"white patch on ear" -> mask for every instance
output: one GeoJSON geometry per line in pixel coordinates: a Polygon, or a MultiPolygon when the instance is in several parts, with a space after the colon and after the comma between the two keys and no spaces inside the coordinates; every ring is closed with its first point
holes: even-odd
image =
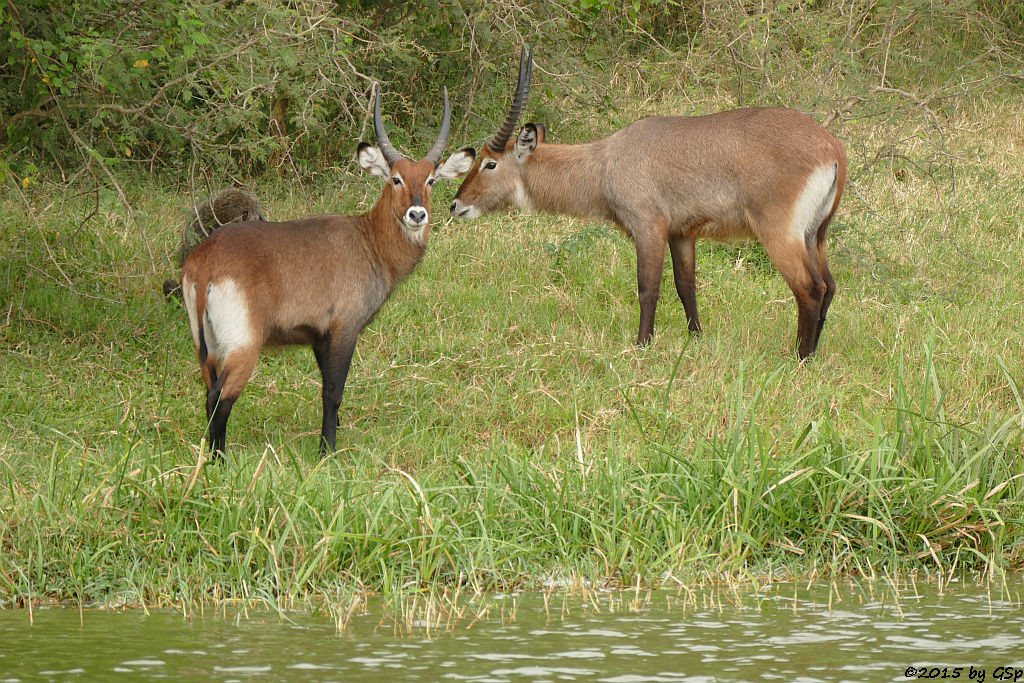
{"type": "Polygon", "coordinates": [[[384,178],[388,178],[390,174],[390,167],[387,162],[382,153],[376,146],[367,146],[358,151],[358,163],[363,170],[376,176],[384,178]]]}
{"type": "Polygon", "coordinates": [[[535,130],[531,127],[524,127],[517,138],[514,147],[514,153],[517,162],[521,163],[529,154],[533,152],[537,145],[537,136],[535,130]]]}
{"type": "Polygon", "coordinates": [[[452,155],[448,159],[435,169],[434,176],[437,179],[443,179],[456,178],[466,173],[472,167],[475,157],[469,154],[465,149],[452,155]]]}

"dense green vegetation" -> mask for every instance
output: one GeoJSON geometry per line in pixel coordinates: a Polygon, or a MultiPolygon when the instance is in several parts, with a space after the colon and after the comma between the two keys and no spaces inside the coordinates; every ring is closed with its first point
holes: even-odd
{"type": "Polygon", "coordinates": [[[586,0],[568,4],[458,3],[165,3],[158,9],[101,0],[53,13],[45,3],[0,1],[3,125],[0,215],[0,605],[23,600],[119,601],[156,606],[245,596],[280,605],[311,597],[341,604],[359,590],[399,595],[426,588],[488,589],[576,582],[651,584],[704,578],[1013,570],[1024,564],[1024,333],[1020,293],[1024,290],[1024,56],[1020,9],[1012,2],[703,3],[695,7],[586,0]],[[441,222],[456,184],[435,191],[435,232],[425,259],[360,338],[342,409],[338,456],[318,460],[319,376],[308,349],[265,353],[228,426],[229,463],[200,468],[203,395],[183,309],[162,297],[190,201],[226,184],[241,183],[259,195],[273,218],[368,209],[381,187],[352,163],[356,141],[368,137],[370,83],[381,80],[394,143],[420,155],[435,135],[443,84],[453,93],[452,149],[481,143],[505,114],[520,43],[536,44],[535,84],[525,120],[545,121],[552,141],[584,141],[648,113],[704,113],[738,105],[782,104],[810,112],[847,144],[851,175],[829,246],[839,291],[815,359],[797,363],[793,297],[758,245],[697,247],[703,336],[691,341],[667,271],[652,346],[636,350],[635,256],[630,243],[610,227],[564,217],[497,215],[471,223],[441,222]]]}

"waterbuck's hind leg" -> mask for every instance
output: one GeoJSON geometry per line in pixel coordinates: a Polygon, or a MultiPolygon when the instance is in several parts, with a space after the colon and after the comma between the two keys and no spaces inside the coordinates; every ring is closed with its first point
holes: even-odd
{"type": "Polygon", "coordinates": [[[836,291],[836,287],[835,282],[829,269],[826,263],[821,270],[822,278],[826,287],[822,302],[814,342],[815,349],[820,341],[820,336],[827,318],[827,313],[836,291]]]}
{"type": "Polygon", "coordinates": [[[776,265],[789,285],[795,297],[798,309],[797,343],[799,359],[804,360],[815,352],[822,319],[821,313],[826,289],[825,281],[813,263],[806,258],[806,254],[795,250],[782,254],[771,254],[776,265]]]}
{"type": "Polygon", "coordinates": [[[804,360],[815,352],[822,314],[823,304],[827,288],[823,277],[817,266],[816,254],[808,249],[802,234],[796,232],[779,230],[779,226],[788,225],[791,219],[788,211],[779,210],[763,214],[756,231],[770,258],[785,280],[794,294],[798,309],[797,343],[799,359],[804,360]]]}
{"type": "Polygon", "coordinates": [[[798,353],[800,360],[804,360],[816,351],[817,342],[823,322],[821,314],[822,303],[826,289],[823,279],[812,266],[808,270],[811,282],[802,284],[799,289],[793,288],[798,307],[798,353]]]}
{"type": "Polygon", "coordinates": [[[815,342],[815,348],[820,340],[820,335],[825,323],[830,306],[836,292],[836,285],[826,260],[826,242],[827,230],[834,214],[830,213],[822,222],[816,232],[815,246],[809,249],[809,254],[812,258],[816,258],[817,265],[820,272],[826,288],[822,301],[815,342]]]}
{"type": "Polygon", "coordinates": [[[207,410],[211,449],[214,459],[221,459],[226,447],[226,425],[233,406],[252,375],[260,349],[253,347],[232,351],[228,355],[218,377],[207,393],[207,410]]]}
{"type": "MultiPolygon", "coordinates": [[[[227,397],[222,394],[217,400],[209,424],[211,458],[215,461],[222,461],[226,447],[226,427],[227,421],[237,397],[227,397]]],[[[210,400],[208,396],[208,405],[210,400]]]]}

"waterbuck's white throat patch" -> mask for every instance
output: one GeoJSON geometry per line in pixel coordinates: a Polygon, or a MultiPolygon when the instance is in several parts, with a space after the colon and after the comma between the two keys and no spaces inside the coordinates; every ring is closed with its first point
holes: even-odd
{"type": "Polygon", "coordinates": [[[808,233],[816,229],[831,209],[835,196],[835,182],[837,170],[834,163],[829,163],[818,168],[809,177],[801,193],[794,204],[789,231],[792,238],[804,241],[808,233]]]}
{"type": "Polygon", "coordinates": [[[204,324],[204,335],[210,355],[223,359],[234,350],[248,346],[252,343],[253,337],[248,308],[245,298],[233,280],[229,278],[209,284],[204,324]]]}
{"type": "Polygon", "coordinates": [[[532,212],[533,208],[531,200],[524,187],[522,181],[517,179],[515,186],[513,198],[514,205],[519,209],[525,212],[532,212]]]}
{"type": "Polygon", "coordinates": [[[403,220],[400,223],[403,233],[410,242],[421,246],[425,244],[426,236],[426,229],[429,221],[422,224],[411,224],[403,220]]]}
{"type": "Polygon", "coordinates": [[[425,245],[426,235],[426,225],[416,228],[409,227],[403,224],[403,231],[409,241],[413,243],[421,246],[425,245]]]}

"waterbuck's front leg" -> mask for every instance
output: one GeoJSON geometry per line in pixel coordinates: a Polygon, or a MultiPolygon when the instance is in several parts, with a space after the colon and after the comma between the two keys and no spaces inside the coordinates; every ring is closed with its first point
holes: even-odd
{"type": "Polygon", "coordinates": [[[644,346],[648,344],[653,334],[655,315],[659,294],[664,261],[666,241],[662,234],[654,230],[642,231],[631,231],[634,236],[637,253],[637,268],[638,296],[640,308],[640,320],[637,345],[644,346]]]}
{"type": "Polygon", "coordinates": [[[336,448],[336,435],[338,423],[338,414],[358,334],[339,330],[332,330],[315,341],[312,346],[322,377],[322,399],[323,409],[320,448],[321,457],[334,452],[336,448]]]}
{"type": "Polygon", "coordinates": [[[682,301],[687,319],[689,332],[700,335],[701,329],[696,299],[695,256],[695,241],[692,237],[680,236],[673,236],[669,241],[675,286],[680,299],[682,301]]]}

